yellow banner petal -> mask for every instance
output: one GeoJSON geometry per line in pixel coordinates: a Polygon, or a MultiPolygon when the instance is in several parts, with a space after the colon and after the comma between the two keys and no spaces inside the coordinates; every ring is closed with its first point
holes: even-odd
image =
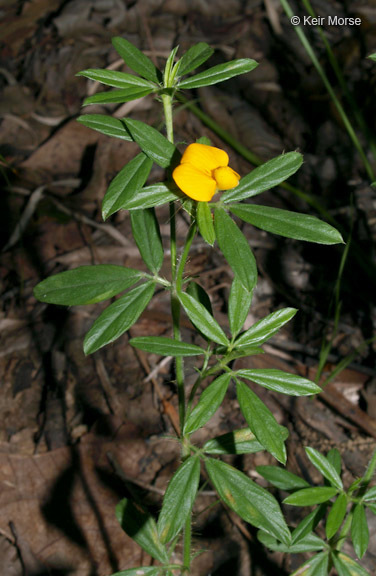
{"type": "Polygon", "coordinates": [[[186,195],[195,200],[207,202],[211,200],[216,191],[216,181],[210,176],[189,163],[185,164],[181,164],[174,169],[173,174],[173,178],[178,186],[186,195]]]}
{"type": "Polygon", "coordinates": [[[183,164],[188,163],[200,170],[206,173],[210,174],[212,170],[222,166],[227,166],[229,161],[228,154],[223,150],[218,148],[197,143],[193,143],[187,147],[182,157],[181,162],[183,164]]]}

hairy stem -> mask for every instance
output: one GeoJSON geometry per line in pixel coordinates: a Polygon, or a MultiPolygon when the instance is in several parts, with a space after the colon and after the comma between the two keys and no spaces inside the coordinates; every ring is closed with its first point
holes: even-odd
{"type": "Polygon", "coordinates": [[[191,515],[189,515],[186,521],[184,531],[183,557],[183,561],[184,569],[185,567],[188,571],[190,570],[191,550],[191,515]]]}
{"type": "Polygon", "coordinates": [[[183,251],[180,260],[176,275],[176,287],[177,293],[181,292],[185,265],[186,264],[192,242],[196,233],[197,227],[195,221],[192,221],[185,243],[183,251]]]}
{"type": "MultiPolygon", "coordinates": [[[[171,201],[170,206],[171,270],[171,280],[172,284],[171,297],[171,309],[173,324],[173,335],[176,340],[181,341],[180,322],[180,317],[181,307],[178,295],[181,290],[184,268],[188,255],[196,230],[196,226],[192,224],[189,231],[179,266],[178,267],[176,232],[175,204],[171,201]]],[[[186,403],[184,383],[184,366],[182,357],[177,357],[175,365],[179,408],[179,416],[181,435],[184,427],[186,411],[186,403]]],[[[183,559],[184,571],[189,571],[191,562],[191,515],[189,515],[185,523],[183,541],[183,559]]],[[[163,94],[162,99],[166,125],[167,137],[170,142],[174,143],[172,108],[172,96],[169,94],[163,94]]],[[[183,460],[189,457],[190,451],[186,442],[182,438],[182,450],[181,455],[183,460]]]]}

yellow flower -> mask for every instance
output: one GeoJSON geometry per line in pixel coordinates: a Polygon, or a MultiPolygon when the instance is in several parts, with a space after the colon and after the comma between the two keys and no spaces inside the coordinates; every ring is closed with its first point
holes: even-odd
{"type": "Polygon", "coordinates": [[[187,147],[182,157],[181,162],[175,169],[172,175],[175,182],[184,193],[191,198],[198,201],[206,202],[211,200],[217,190],[227,190],[235,187],[239,184],[240,175],[228,166],[229,160],[228,154],[225,151],[218,148],[197,143],[193,143],[187,147]]]}

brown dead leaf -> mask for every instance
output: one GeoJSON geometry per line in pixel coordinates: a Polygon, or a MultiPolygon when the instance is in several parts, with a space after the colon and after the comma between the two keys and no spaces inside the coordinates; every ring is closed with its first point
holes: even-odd
{"type": "Polygon", "coordinates": [[[23,570],[22,565],[18,556],[17,549],[11,541],[6,538],[2,535],[0,535],[0,573],[9,576],[23,576],[23,570]]]}
{"type": "MultiPolygon", "coordinates": [[[[142,563],[140,548],[123,533],[115,517],[115,507],[120,498],[125,495],[125,487],[121,488],[110,467],[106,454],[112,452],[128,478],[140,476],[140,463],[152,449],[141,440],[139,431],[133,424],[124,424],[118,419],[102,420],[102,429],[85,436],[77,446],[63,448],[40,455],[30,456],[10,454],[6,443],[0,445],[0,532],[11,537],[9,523],[13,523],[17,537],[26,543],[33,558],[48,570],[62,570],[71,576],[88,576],[92,574],[107,574],[142,563]]],[[[9,552],[10,563],[14,556],[9,552]]],[[[1,574],[12,574],[9,570],[1,574]]]]}
{"type": "Polygon", "coordinates": [[[17,54],[24,42],[35,34],[36,23],[44,17],[53,12],[60,6],[60,0],[33,0],[23,4],[23,8],[21,14],[16,17],[12,13],[5,19],[0,27],[0,35],[3,43],[9,47],[13,55],[17,54]]]}
{"type": "Polygon", "coordinates": [[[78,175],[80,168],[83,154],[86,147],[95,144],[99,137],[98,133],[91,130],[73,120],[66,124],[59,130],[44,144],[40,147],[25,161],[21,165],[22,168],[44,171],[50,174],[59,175],[78,175]]]}

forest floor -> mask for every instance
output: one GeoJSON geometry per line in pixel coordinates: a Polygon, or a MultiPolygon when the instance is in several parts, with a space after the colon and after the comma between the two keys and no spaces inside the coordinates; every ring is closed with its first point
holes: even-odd
{"type": "MultiPolygon", "coordinates": [[[[103,225],[100,204],[111,179],[137,152],[136,145],[97,134],[76,122],[84,98],[99,88],[75,73],[88,68],[122,68],[111,42],[113,35],[127,38],[162,66],[172,47],[180,45],[180,55],[195,42],[204,41],[216,49],[211,65],[237,58],[253,58],[261,64],[253,72],[216,87],[199,88],[193,96],[200,109],[263,162],[290,149],[302,152],[305,163],[290,183],[317,201],[338,223],[350,247],[338,292],[341,306],[337,333],[333,333],[335,290],[344,248],[302,244],[242,227],[257,258],[260,280],[246,326],[276,309],[289,305],[301,310],[292,323],[266,346],[264,355],[237,361],[244,368],[280,368],[315,379],[323,341],[334,338],[322,375],[322,383],[343,359],[350,359],[345,369],[327,384],[318,398],[290,399],[265,390],[259,394],[280,423],[288,427],[288,469],[317,484],[323,481],[304,455],[304,446],[310,445],[325,453],[335,446],[342,454],[344,484],[363,474],[376,444],[376,344],[369,341],[375,333],[375,280],[376,200],[368,175],[319,76],[277,0],[0,0],[1,88],[0,167],[3,186],[1,218],[0,413],[0,571],[4,576],[41,575],[102,576],[151,561],[122,531],[115,518],[114,508],[121,497],[136,494],[158,511],[167,482],[179,463],[179,445],[165,438],[172,435],[177,406],[172,361],[134,351],[127,343],[129,334],[91,356],[84,357],[82,339],[103,306],[99,304],[68,309],[41,304],[33,296],[33,287],[48,275],[86,264],[111,263],[142,269],[143,264],[132,238],[129,214],[122,211],[103,225]]],[[[376,51],[376,1],[312,2],[318,15],[359,16],[361,26],[332,26],[324,28],[348,88],[359,108],[350,107],[332,72],[317,27],[304,28],[352,122],[360,109],[368,131],[359,137],[368,154],[376,134],[375,104],[376,64],[365,57],[376,51]]],[[[255,530],[220,506],[211,507],[215,499],[209,491],[199,498],[195,511],[194,547],[209,550],[195,560],[192,575],[272,576],[290,574],[306,557],[269,553],[259,546],[255,530]]],[[[221,255],[197,238],[189,264],[189,273],[198,276],[211,297],[216,317],[224,322],[232,273],[221,255]]],[[[232,167],[242,175],[254,168],[186,107],[175,105],[175,141],[189,144],[204,135],[229,152],[232,167]]],[[[135,102],[91,107],[90,112],[137,118],[158,127],[162,124],[161,106],[149,96],[135,102]]],[[[129,335],[169,335],[170,317],[169,303],[164,293],[156,296],[129,335]]],[[[198,441],[244,426],[234,392],[230,394],[198,441]]],[[[279,188],[264,194],[264,204],[321,215],[294,193],[279,188]]],[[[253,468],[276,461],[263,452],[236,458],[237,465],[259,483],[267,485],[253,468]]],[[[376,519],[370,519],[371,544],[362,564],[376,575],[376,519]]],[[[158,212],[164,246],[168,251],[168,211],[164,206],[158,212]]],[[[301,517],[299,509],[284,507],[290,525],[295,526],[301,517]]],[[[178,213],[178,235],[184,237],[188,224],[183,213],[178,213]]],[[[182,319],[187,340],[194,338],[189,320],[182,319]]],[[[163,171],[155,166],[150,182],[163,180],[163,171]]],[[[194,365],[187,362],[189,386],[194,374],[194,365]]],[[[376,163],[369,153],[372,169],[376,172],[376,163]]]]}

